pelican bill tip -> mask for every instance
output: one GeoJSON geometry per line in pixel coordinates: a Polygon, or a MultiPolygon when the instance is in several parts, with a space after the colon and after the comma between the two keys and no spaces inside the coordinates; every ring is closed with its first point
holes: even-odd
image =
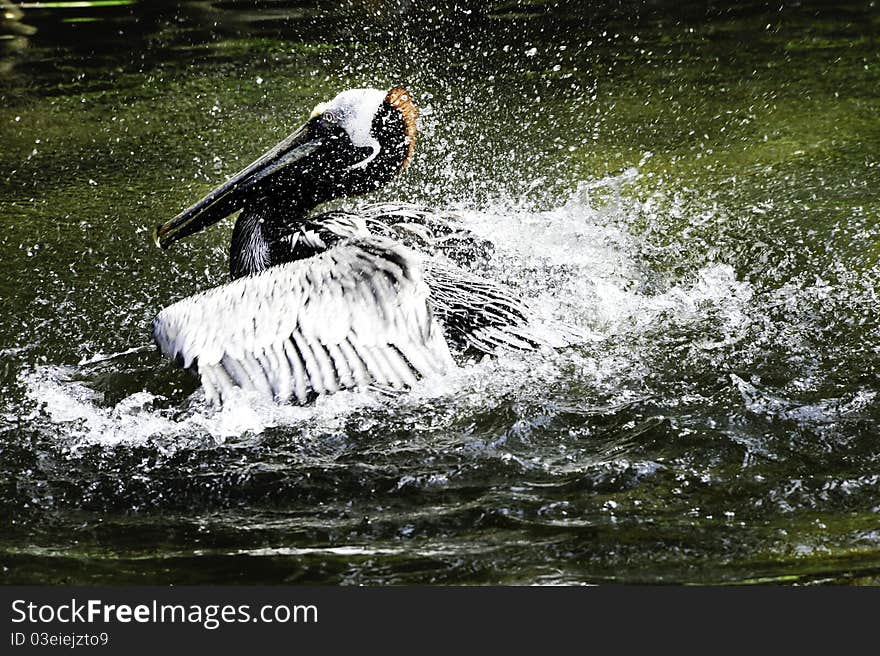
{"type": "Polygon", "coordinates": [[[151,234],[153,243],[159,248],[164,250],[167,247],[163,245],[159,235],[162,225],[158,225],[153,229],[151,234]]]}

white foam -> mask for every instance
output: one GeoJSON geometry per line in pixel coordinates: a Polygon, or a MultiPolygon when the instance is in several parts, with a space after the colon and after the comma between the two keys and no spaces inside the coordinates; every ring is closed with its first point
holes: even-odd
{"type": "Polygon", "coordinates": [[[245,392],[234,395],[219,409],[208,407],[197,391],[187,412],[159,408],[162,398],[145,391],[130,395],[113,406],[101,405],[101,395],[73,378],[75,369],[67,367],[42,366],[22,375],[27,396],[38,410],[26,419],[36,419],[41,412],[54,423],[65,427],[65,433],[76,442],[105,444],[136,443],[160,439],[167,442],[168,438],[209,438],[219,443],[246,433],[258,434],[269,428],[282,425],[320,425],[325,431],[339,426],[346,415],[356,410],[373,406],[378,402],[374,395],[364,392],[347,392],[320,398],[312,407],[280,406],[245,392]]]}

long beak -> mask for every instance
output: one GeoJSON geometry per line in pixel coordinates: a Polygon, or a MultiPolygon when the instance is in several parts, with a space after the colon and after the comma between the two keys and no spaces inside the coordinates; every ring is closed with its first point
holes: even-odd
{"type": "Polygon", "coordinates": [[[153,239],[157,246],[166,249],[173,243],[218,222],[241,208],[244,204],[249,192],[261,181],[293,163],[305,158],[322,145],[323,139],[314,136],[310,121],[251,164],[197,202],[166,223],[160,225],[153,231],[153,239]]]}

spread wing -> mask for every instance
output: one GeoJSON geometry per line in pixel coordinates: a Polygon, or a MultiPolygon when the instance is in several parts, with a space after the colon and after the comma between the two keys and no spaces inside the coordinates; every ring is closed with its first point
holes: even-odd
{"type": "Polygon", "coordinates": [[[322,213],[308,220],[292,238],[293,254],[296,259],[310,257],[339,242],[363,235],[392,239],[428,256],[424,261],[424,278],[430,290],[430,304],[451,345],[478,353],[497,355],[510,350],[531,350],[545,346],[559,348],[583,342],[586,338],[578,329],[560,324],[548,325],[536,320],[526,305],[519,301],[514,291],[468,270],[491,255],[492,245],[469,232],[455,215],[405,204],[374,204],[359,206],[357,214],[339,210],[322,213]]]}
{"type": "Polygon", "coordinates": [[[313,395],[373,384],[400,388],[412,385],[418,377],[443,372],[453,365],[446,341],[431,311],[419,261],[412,252],[383,238],[347,240],[310,259],[279,265],[185,299],[163,310],[153,322],[153,336],[161,351],[187,368],[198,369],[208,401],[220,402],[234,386],[257,391],[283,402],[292,398],[303,404],[313,395]]]}

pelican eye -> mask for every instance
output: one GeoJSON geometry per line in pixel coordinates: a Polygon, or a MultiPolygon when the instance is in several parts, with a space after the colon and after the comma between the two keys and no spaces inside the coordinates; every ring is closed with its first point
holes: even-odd
{"type": "Polygon", "coordinates": [[[339,118],[338,114],[332,110],[326,110],[321,114],[323,120],[329,123],[334,123],[338,122],[339,118]]]}

